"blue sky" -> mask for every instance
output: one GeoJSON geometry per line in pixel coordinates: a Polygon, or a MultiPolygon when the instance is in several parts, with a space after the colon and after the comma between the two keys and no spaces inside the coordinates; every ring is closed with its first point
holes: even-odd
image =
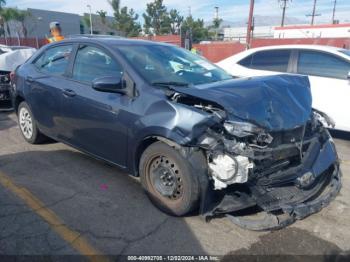
{"type": "MultiPolygon", "coordinates": [[[[221,18],[230,21],[240,21],[248,18],[249,0],[218,0],[214,1],[204,0],[188,0],[184,1],[178,0],[163,0],[168,8],[176,8],[181,11],[183,15],[187,15],[190,6],[194,17],[202,18],[208,21],[212,19],[214,14],[214,7],[219,5],[220,9],[219,13],[221,18]]],[[[94,12],[101,9],[106,10],[109,14],[113,14],[111,8],[106,0],[93,1],[91,0],[7,0],[7,6],[16,6],[19,8],[34,8],[68,12],[81,14],[88,11],[86,5],[90,4],[94,12]]],[[[313,0],[294,0],[289,5],[287,12],[287,16],[293,16],[304,20],[308,19],[305,15],[312,12],[313,0]]],[[[255,15],[280,16],[281,10],[277,0],[256,0],[255,15]]],[[[334,0],[318,0],[317,11],[321,16],[316,18],[316,22],[323,23],[331,21],[331,18],[334,0]]],[[[338,0],[338,5],[336,18],[343,22],[347,21],[350,22],[350,0],[338,0]]],[[[134,8],[140,15],[144,12],[146,4],[149,0],[121,0],[122,4],[134,8]]]]}

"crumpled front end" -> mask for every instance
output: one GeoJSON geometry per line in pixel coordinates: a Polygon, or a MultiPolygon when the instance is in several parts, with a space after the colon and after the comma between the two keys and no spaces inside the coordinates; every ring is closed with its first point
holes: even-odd
{"type": "Polygon", "coordinates": [[[235,223],[242,227],[254,230],[264,230],[280,228],[292,223],[298,219],[302,219],[320,210],[333,200],[340,190],[341,186],[339,163],[334,143],[328,131],[321,122],[329,122],[326,116],[319,112],[314,111],[310,120],[304,125],[291,130],[268,132],[254,125],[244,122],[239,123],[227,121],[222,129],[211,128],[199,141],[200,146],[205,149],[210,173],[211,184],[203,197],[201,213],[208,218],[223,214],[227,216],[235,223]]]}

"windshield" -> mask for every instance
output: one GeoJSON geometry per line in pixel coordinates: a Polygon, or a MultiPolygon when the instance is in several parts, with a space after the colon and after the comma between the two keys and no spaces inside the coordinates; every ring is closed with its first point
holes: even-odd
{"type": "Polygon", "coordinates": [[[340,52],[348,56],[349,58],[350,56],[350,50],[340,50],[340,52]]]}
{"type": "Polygon", "coordinates": [[[119,46],[118,48],[127,60],[146,81],[150,84],[155,84],[184,85],[196,85],[203,84],[225,80],[232,79],[232,77],[219,68],[208,61],[207,60],[184,49],[173,46],[153,45],[149,45],[137,46],[133,45],[131,46],[119,46]]]}

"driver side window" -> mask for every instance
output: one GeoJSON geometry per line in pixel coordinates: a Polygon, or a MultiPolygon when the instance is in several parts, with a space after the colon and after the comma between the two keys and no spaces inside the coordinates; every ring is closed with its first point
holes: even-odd
{"type": "Polygon", "coordinates": [[[81,45],[78,50],[75,61],[73,70],[73,74],[72,78],[79,81],[83,82],[92,83],[96,79],[103,77],[111,77],[123,74],[122,66],[118,63],[110,56],[100,49],[92,46],[85,45],[81,45]]]}

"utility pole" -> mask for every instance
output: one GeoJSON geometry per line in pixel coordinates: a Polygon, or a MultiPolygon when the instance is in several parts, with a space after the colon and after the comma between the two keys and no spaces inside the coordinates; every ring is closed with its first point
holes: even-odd
{"type": "Polygon", "coordinates": [[[214,10],[215,8],[214,19],[219,19],[219,7],[215,7],[214,10]]]}
{"type": "MultiPolygon", "coordinates": [[[[285,21],[285,17],[286,11],[288,4],[289,0],[279,0],[282,10],[282,14],[281,27],[284,27],[285,21]]],[[[292,2],[292,0],[289,1],[292,2]]]]}
{"type": "Polygon", "coordinates": [[[312,15],[311,25],[314,25],[314,19],[316,15],[316,8],[317,0],[314,0],[313,10],[312,15]]]}
{"type": "Polygon", "coordinates": [[[253,22],[254,8],[254,0],[250,0],[250,9],[248,23],[247,29],[246,42],[246,46],[248,50],[251,46],[251,36],[253,25],[252,26],[253,22]]]}
{"type": "Polygon", "coordinates": [[[332,17],[332,24],[335,24],[336,20],[335,22],[335,16],[336,10],[337,0],[334,0],[333,14],[332,17]]]}
{"type": "Polygon", "coordinates": [[[93,35],[93,31],[92,18],[92,10],[91,5],[87,5],[88,9],[89,7],[90,15],[90,34],[93,35]]]}

